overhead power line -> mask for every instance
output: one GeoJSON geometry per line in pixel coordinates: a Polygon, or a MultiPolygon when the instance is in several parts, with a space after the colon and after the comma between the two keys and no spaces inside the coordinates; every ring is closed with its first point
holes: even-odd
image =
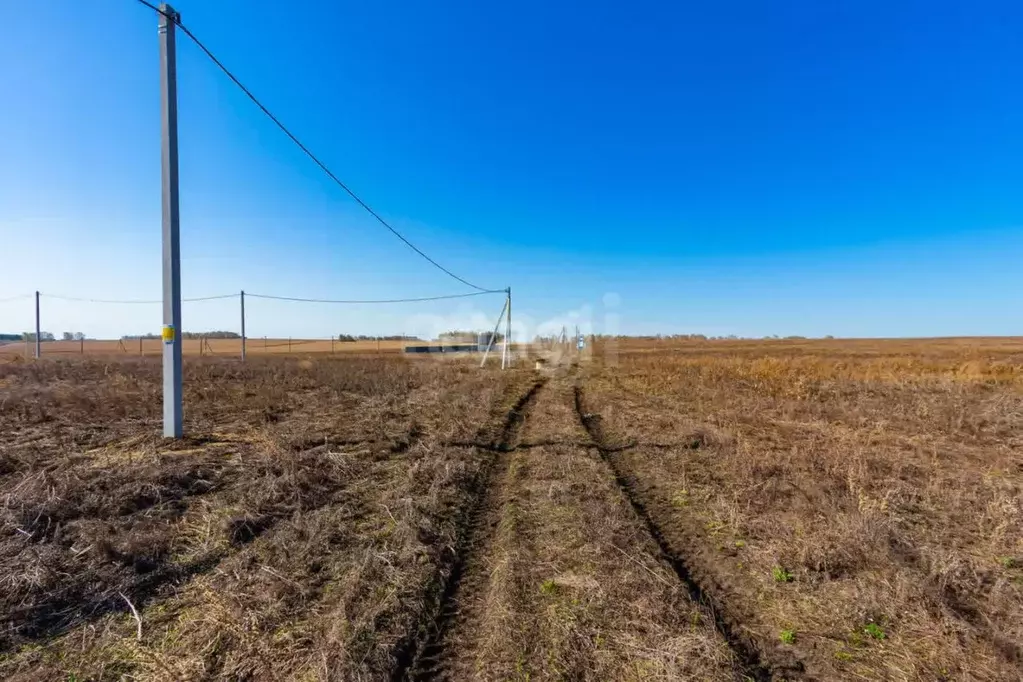
{"type": "Polygon", "coordinates": [[[504,294],[505,290],[484,290],[478,292],[462,294],[444,295],[439,296],[397,299],[353,300],[313,299],[308,298],[288,297],[269,295],[264,295],[246,292],[245,297],[295,302],[341,304],[384,304],[418,302],[432,301],[473,297],[496,293],[504,294]]]}
{"type": "MultiPolygon", "coordinates": [[[[424,302],[433,301],[474,297],[492,294],[505,294],[507,290],[485,290],[477,292],[412,298],[355,300],[356,299],[321,299],[279,296],[245,292],[246,298],[255,298],[293,302],[339,304],[386,304],[424,302]]],[[[117,299],[103,299],[65,296],[53,294],[39,293],[44,298],[74,302],[79,302],[105,304],[160,304],[163,300],[117,299]]],[[[240,293],[234,293],[202,297],[182,298],[182,302],[196,302],[227,299],[235,299],[239,297],[240,293]]],[[[0,302],[30,298],[34,294],[29,294],[0,300],[0,302]]]]}
{"type": "MultiPolygon", "coordinates": [[[[124,300],[112,299],[101,299],[74,297],[59,295],[41,293],[40,296],[53,299],[76,302],[98,303],[105,304],[158,304],[164,302],[161,300],[148,300],[128,299],[124,300]]],[[[233,298],[237,298],[239,294],[234,293],[230,294],[190,298],[181,298],[182,302],[194,302],[215,300],[233,298]]]]}
{"type": "MultiPolygon", "coordinates": [[[[443,266],[419,248],[392,226],[340,179],[289,130],[267,107],[263,105],[247,87],[180,21],[180,17],[167,15],[206,55],[277,127],[331,179],[340,187],[357,203],[382,225],[411,249],[428,262],[452,278],[469,287],[487,293],[492,291],[472,283],[443,266]]],[[[140,3],[159,13],[164,14],[157,6],[145,0],[136,0],[140,3]]]]}

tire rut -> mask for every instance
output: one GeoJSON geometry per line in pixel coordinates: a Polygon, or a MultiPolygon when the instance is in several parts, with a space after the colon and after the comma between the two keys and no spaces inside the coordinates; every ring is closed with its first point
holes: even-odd
{"type": "Polygon", "coordinates": [[[470,500],[464,511],[452,559],[443,569],[438,581],[436,601],[425,622],[418,627],[412,638],[400,644],[396,652],[396,665],[391,677],[392,682],[405,681],[422,681],[442,679],[444,675],[445,639],[457,619],[462,589],[470,575],[471,561],[476,554],[488,546],[494,530],[487,522],[494,514],[499,495],[509,471],[510,453],[515,449],[524,425],[547,379],[535,381],[527,392],[521,396],[506,414],[499,432],[490,445],[476,447],[489,458],[470,490],[470,500]]]}
{"type": "Polygon", "coordinates": [[[739,620],[729,613],[720,595],[694,576],[693,565],[675,550],[645,505],[633,482],[624,471],[618,459],[621,449],[610,445],[599,414],[590,413],[585,410],[584,390],[578,382],[574,389],[576,412],[580,422],[600,454],[601,458],[609,467],[619,488],[660,550],[661,557],[672,569],[693,600],[708,607],[713,616],[716,630],[723,637],[745,670],[745,674],[759,682],[767,682],[777,679],[795,679],[805,677],[802,665],[797,662],[788,663],[770,662],[765,659],[755,641],[739,632],[739,620]]]}

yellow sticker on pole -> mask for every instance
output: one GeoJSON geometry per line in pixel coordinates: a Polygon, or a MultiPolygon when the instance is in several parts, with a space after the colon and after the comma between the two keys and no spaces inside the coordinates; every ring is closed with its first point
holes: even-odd
{"type": "Polygon", "coordinates": [[[165,344],[172,344],[175,340],[175,328],[171,325],[165,325],[162,329],[162,339],[165,344]]]}

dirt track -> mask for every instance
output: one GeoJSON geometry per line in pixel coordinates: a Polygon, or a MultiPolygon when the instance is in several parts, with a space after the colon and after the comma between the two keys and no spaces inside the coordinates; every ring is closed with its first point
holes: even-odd
{"type": "Polygon", "coordinates": [[[715,626],[714,614],[687,592],[646,527],[608,473],[598,447],[574,411],[574,372],[537,383],[510,414],[509,427],[493,451],[493,472],[468,525],[467,541],[461,548],[451,588],[446,590],[435,625],[408,677],[413,680],[512,679],[767,679],[758,662],[751,664],[715,626]]]}

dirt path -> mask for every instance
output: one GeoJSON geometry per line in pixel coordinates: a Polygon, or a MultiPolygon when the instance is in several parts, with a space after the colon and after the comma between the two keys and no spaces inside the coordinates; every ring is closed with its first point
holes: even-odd
{"type": "Polygon", "coordinates": [[[805,671],[799,662],[772,652],[763,652],[756,641],[743,631],[742,618],[734,613],[724,598],[721,590],[690,561],[679,544],[667,537],[628,471],[619,458],[621,453],[635,446],[635,444],[617,444],[613,435],[606,433],[600,415],[587,410],[585,392],[581,382],[574,386],[574,403],[577,417],[611,471],[617,486],[627,500],[649,535],[657,544],[661,559],[670,566],[692,600],[708,607],[713,615],[716,630],[728,643],[749,676],[757,680],[788,679],[805,679],[805,671]]]}
{"type": "Polygon", "coordinates": [[[556,378],[531,392],[495,452],[494,471],[470,525],[463,557],[452,576],[435,629],[406,678],[420,680],[542,680],[739,679],[758,674],[715,628],[713,613],[692,600],[608,471],[599,451],[577,415],[572,376],[556,378]]]}
{"type": "Polygon", "coordinates": [[[496,521],[505,493],[510,466],[510,453],[517,444],[522,430],[546,382],[539,379],[521,396],[507,413],[500,430],[492,442],[477,444],[482,456],[490,456],[490,462],[485,468],[463,520],[462,529],[447,576],[442,580],[443,586],[431,621],[421,628],[416,641],[399,660],[391,679],[396,680],[411,679],[424,680],[442,677],[447,663],[445,648],[453,624],[461,618],[462,605],[466,600],[466,595],[474,594],[479,588],[480,573],[479,560],[486,552],[493,539],[496,521]]]}

